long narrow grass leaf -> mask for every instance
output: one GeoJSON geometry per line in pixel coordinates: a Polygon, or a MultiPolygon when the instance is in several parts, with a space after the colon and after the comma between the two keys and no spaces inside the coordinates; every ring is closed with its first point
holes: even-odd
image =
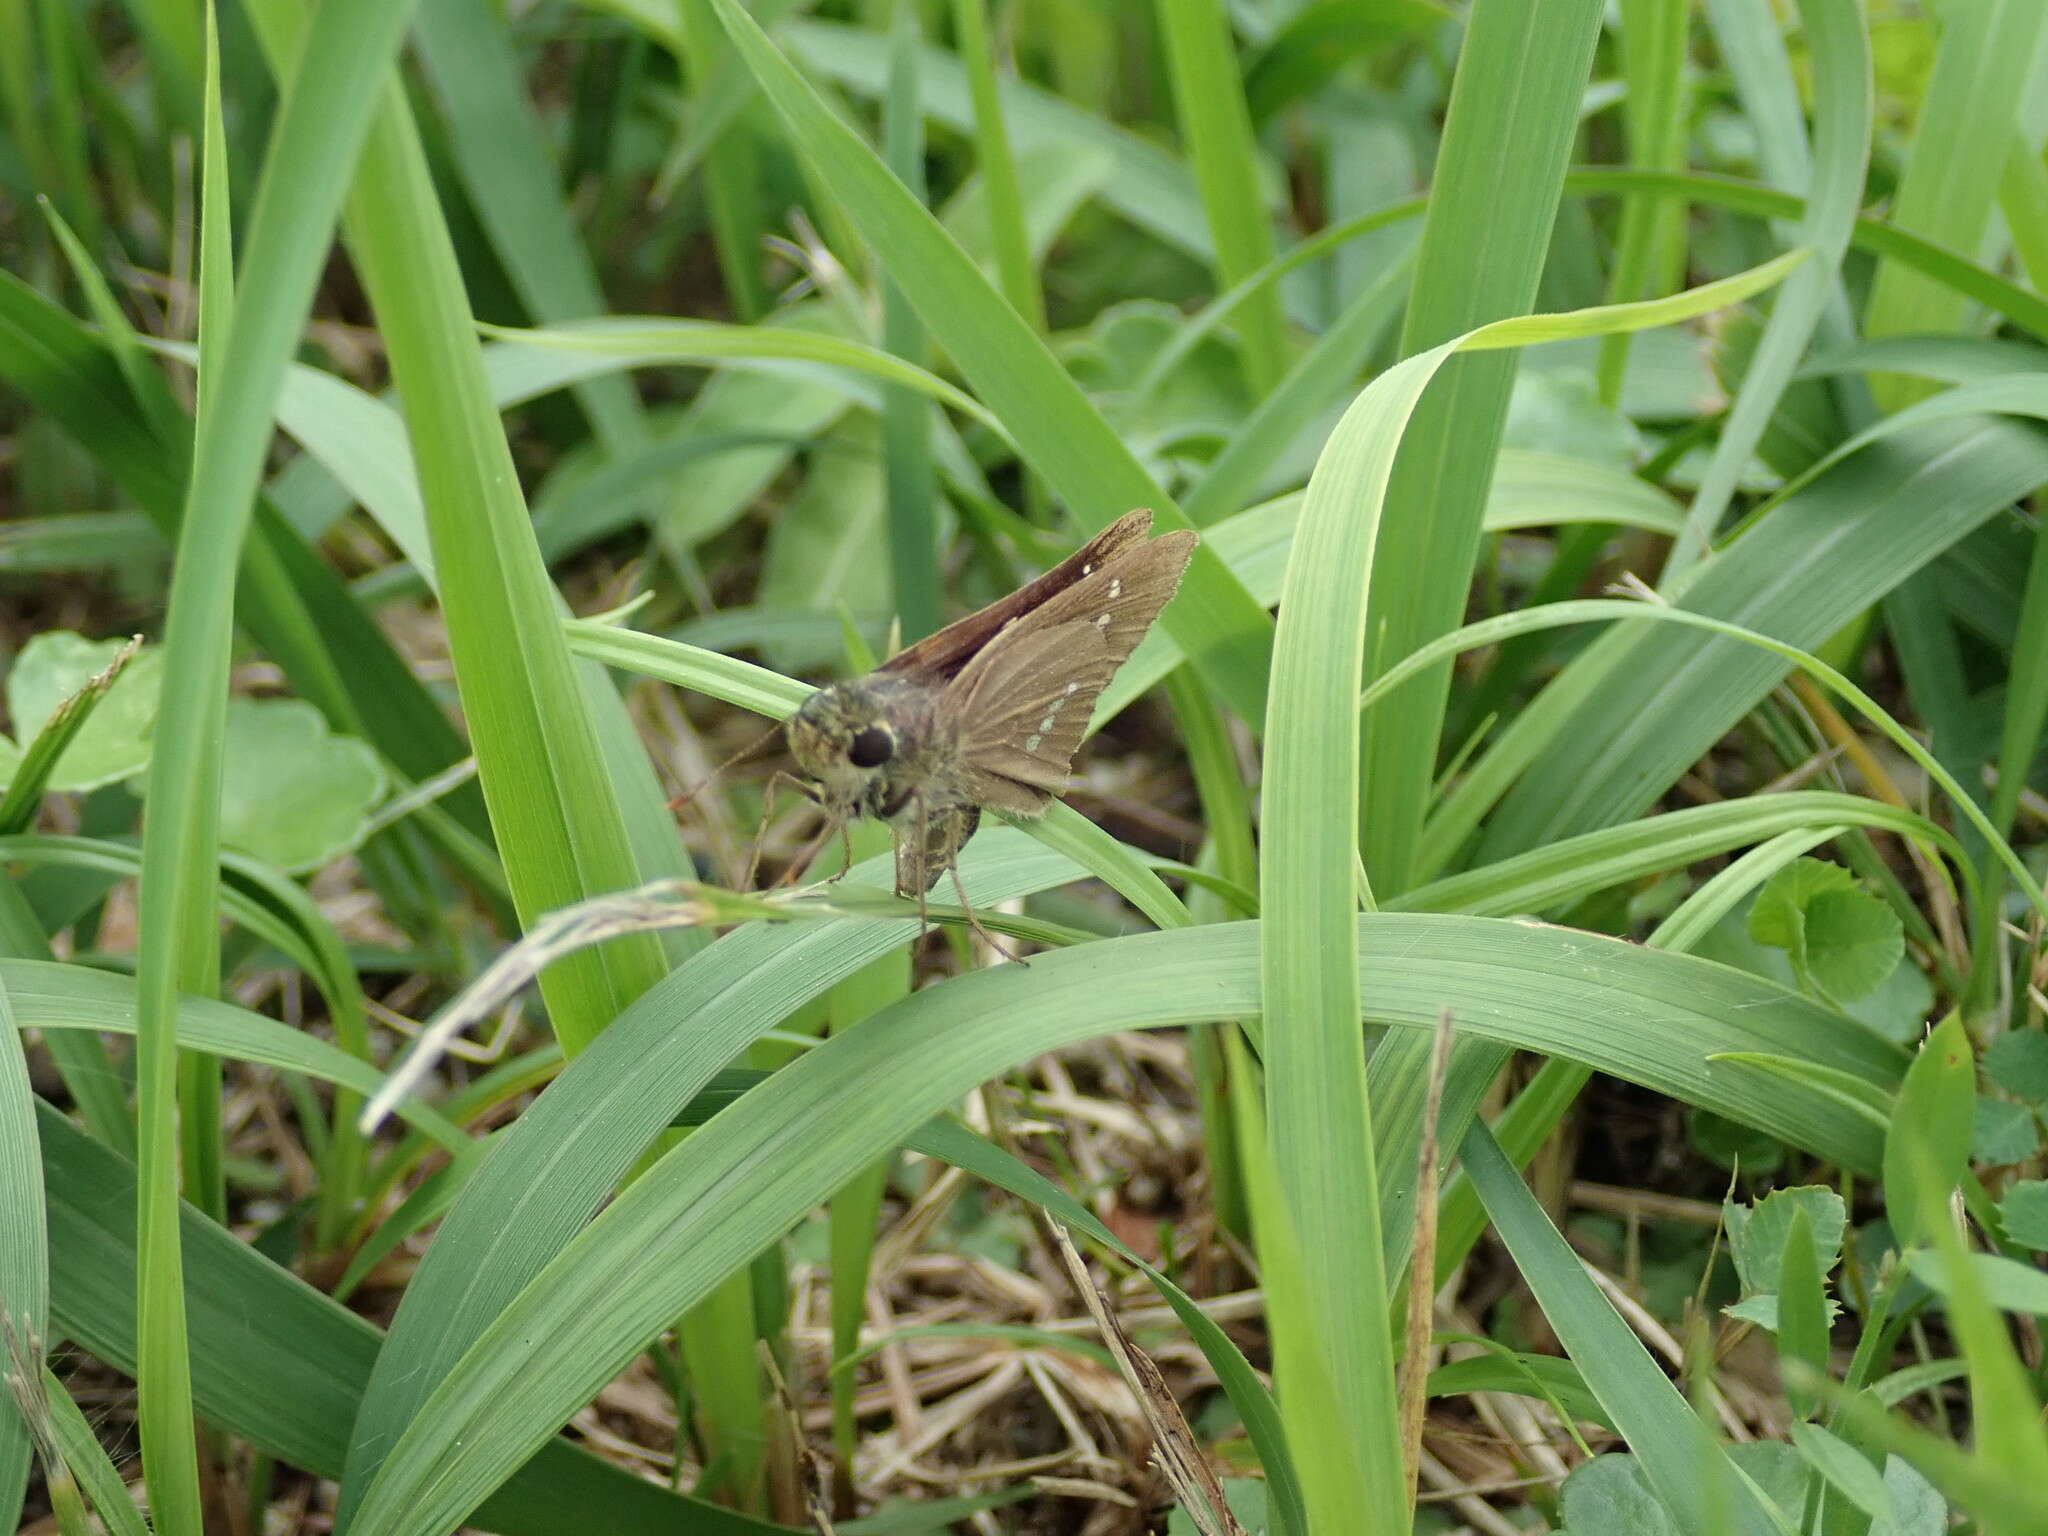
{"type": "Polygon", "coordinates": [[[168,603],[164,703],[151,768],[141,903],[138,1080],[142,1182],[137,1290],[141,1345],[138,1381],[144,1461],[159,1529],[173,1536],[200,1528],[200,1505],[177,1221],[175,1046],[170,1027],[178,992],[212,976],[220,761],[234,582],[283,370],[308,307],[341,198],[408,9],[405,0],[378,0],[344,15],[324,9],[314,21],[297,88],[286,95],[250,221],[246,267],[262,276],[243,288],[222,357],[219,389],[202,389],[202,411],[168,603]]]}

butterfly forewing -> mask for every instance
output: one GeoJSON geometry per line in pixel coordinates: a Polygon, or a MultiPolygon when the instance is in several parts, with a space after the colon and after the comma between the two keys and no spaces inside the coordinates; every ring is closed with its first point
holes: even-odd
{"type": "Polygon", "coordinates": [[[1069,557],[1017,591],[911,645],[882,664],[879,670],[902,674],[921,674],[944,680],[956,676],[1004,627],[1105,567],[1118,554],[1135,544],[1143,545],[1153,517],[1149,509],[1136,509],[1117,519],[1069,557]]]}
{"type": "Polygon", "coordinates": [[[1093,704],[1117,669],[1108,642],[1099,629],[1083,619],[1050,626],[1025,625],[986,649],[950,687],[942,703],[942,716],[958,720],[960,754],[971,796],[982,803],[1017,814],[1038,814],[1065,780],[1088,723],[1093,704]]]}
{"type": "Polygon", "coordinates": [[[939,721],[954,730],[973,795],[984,804],[1023,814],[1036,814],[1066,778],[1097,698],[1178,588],[1197,536],[1183,529],[1123,549],[998,633],[946,688],[940,702],[939,721]]]}

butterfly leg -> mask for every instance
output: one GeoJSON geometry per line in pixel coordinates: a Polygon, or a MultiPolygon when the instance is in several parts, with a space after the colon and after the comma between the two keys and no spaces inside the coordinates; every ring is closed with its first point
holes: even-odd
{"type": "Polygon", "coordinates": [[[1029,962],[1023,955],[998,938],[982,924],[969,901],[956,860],[950,860],[947,866],[962,911],[973,933],[992,950],[1017,964],[1028,968],[1029,962]]]}
{"type": "MultiPolygon", "coordinates": [[[[808,800],[817,803],[817,794],[808,783],[788,773],[779,770],[768,779],[763,791],[760,825],[752,842],[744,875],[738,889],[745,891],[753,890],[770,825],[774,794],[784,783],[793,787],[808,800]]],[[[805,867],[835,827],[828,825],[823,834],[812,841],[792,864],[790,873],[781,883],[787,883],[805,867]]]]}
{"type": "Polygon", "coordinates": [[[916,874],[913,883],[916,893],[919,922],[918,943],[922,942],[930,927],[928,908],[928,890],[930,879],[925,863],[926,852],[929,847],[929,825],[927,804],[921,795],[915,801],[917,807],[916,874]]]}

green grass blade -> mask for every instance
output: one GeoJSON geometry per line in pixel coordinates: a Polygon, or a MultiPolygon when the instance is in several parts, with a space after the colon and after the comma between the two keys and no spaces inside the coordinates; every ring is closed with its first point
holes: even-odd
{"type": "MultiPolygon", "coordinates": [[[[622,821],[620,784],[608,773],[593,710],[618,712],[617,696],[592,673],[579,674],[559,636],[559,599],[541,562],[486,379],[453,249],[435,208],[424,158],[400,98],[393,95],[372,126],[348,217],[349,246],[368,289],[407,409],[407,422],[441,579],[441,605],[482,787],[521,921],[593,894],[630,887],[641,877],[622,821]]],[[[551,1025],[571,1052],[589,1039],[664,969],[660,947],[647,935],[634,935],[603,950],[572,955],[540,978],[551,1025]]],[[[284,51],[291,21],[278,10],[256,13],[270,52],[284,51]]],[[[643,782],[623,787],[656,806],[661,798],[641,753],[635,755],[643,782]]]]}
{"type": "MultiPolygon", "coordinates": [[[[768,310],[769,303],[761,268],[763,226],[754,186],[760,172],[745,129],[744,109],[732,125],[714,139],[704,153],[703,170],[705,194],[726,293],[734,314],[743,322],[753,321],[768,310]]],[[[707,92],[711,83],[734,66],[729,45],[720,33],[708,0],[680,0],[676,13],[682,46],[678,53],[698,94],[707,92]]]]}
{"type": "MultiPolygon", "coordinates": [[[[202,389],[217,386],[221,377],[226,325],[232,313],[235,287],[230,185],[222,101],[216,12],[212,0],[208,0],[205,16],[205,76],[203,101],[200,253],[198,275],[201,286],[198,376],[202,389]]],[[[148,392],[137,390],[139,400],[150,398],[148,392]]]]}
{"type": "MultiPolygon", "coordinates": [[[[713,322],[652,320],[623,317],[585,326],[527,330],[489,326],[486,333],[510,345],[493,359],[503,369],[518,365],[517,348],[528,347],[564,355],[540,361],[542,367],[560,368],[560,379],[588,376],[598,368],[626,365],[761,361],[771,364],[764,371],[785,376],[791,371],[771,366],[778,361],[818,364],[827,376],[842,369],[865,375],[947,404],[1002,433],[1002,423],[977,401],[914,362],[864,343],[824,333],[764,325],[734,326],[713,322]]],[[[526,381],[521,393],[538,393],[548,385],[543,377],[526,381]]]]}
{"type": "Polygon", "coordinates": [[[1811,194],[1795,242],[1816,251],[1816,259],[1788,281],[1778,297],[1689,510],[1686,534],[1674,545],[1662,578],[1667,585],[1704,555],[1806,347],[1840,281],[1839,269],[1850,239],[1867,172],[1871,127],[1871,76],[1868,40],[1857,0],[1804,0],[1817,115],[1811,194]]]}
{"type": "MultiPolygon", "coordinates": [[[[48,1333],[49,1261],[43,1173],[36,1136],[32,1095],[22,1034],[4,978],[0,978],[0,1313],[4,1313],[9,1336],[26,1340],[39,1367],[48,1333]]],[[[19,1520],[31,1452],[31,1436],[23,1418],[11,1405],[0,1409],[0,1524],[19,1520]]]]}
{"type": "MultiPolygon", "coordinates": [[[[366,1094],[383,1083],[381,1074],[355,1056],[311,1035],[229,1004],[190,995],[182,1000],[173,1024],[181,1046],[310,1076],[366,1094]]],[[[48,961],[0,959],[0,976],[11,990],[20,1024],[46,1031],[88,1030],[131,1035],[137,1031],[137,983],[128,977],[48,961]]],[[[459,1151],[470,1145],[467,1136],[429,1106],[414,1103],[397,1111],[443,1147],[459,1151]]]]}
{"type": "MultiPolygon", "coordinates": [[[[1210,228],[1219,289],[1228,289],[1273,260],[1274,244],[1255,139],[1239,73],[1230,17],[1221,0],[1159,0],[1156,12],[1170,74],[1182,140],[1193,167],[1210,228]]],[[[1268,394],[1287,371],[1289,352],[1286,323],[1277,288],[1264,287],[1239,309],[1237,323],[1247,376],[1256,395],[1268,394]]]]}
{"type": "MultiPolygon", "coordinates": [[[[907,643],[938,629],[941,617],[935,501],[936,481],[930,454],[929,409],[919,396],[899,387],[884,392],[882,427],[894,607],[907,643]]],[[[885,155],[892,173],[921,205],[928,201],[924,173],[925,140],[917,102],[920,41],[916,7],[905,0],[894,9],[891,87],[884,106],[885,155]]],[[[900,283],[883,277],[883,343],[888,352],[914,365],[926,347],[925,331],[900,283]]]]}
{"type": "Polygon", "coordinates": [[[1691,807],[1562,840],[1501,861],[1441,878],[1388,901],[1387,910],[1455,911],[1500,916],[1556,910],[1597,891],[1718,856],[1740,846],[1814,826],[1862,825],[1893,832],[1949,854],[1968,882],[1968,861],[1959,842],[1945,829],[1918,814],[1866,798],[1829,792],[1795,791],[1691,807]]]}
{"type": "Polygon", "coordinates": [[[1407,262],[1392,262],[1377,278],[1350,301],[1314,345],[1264,397],[1236,431],[1183,504],[1192,522],[1205,528],[1241,510],[1273,463],[1307,425],[1354,381],[1363,362],[1380,345],[1405,295],[1410,273],[1407,262]]]}
{"type": "MultiPolygon", "coordinates": [[[[46,1048],[82,1121],[95,1137],[125,1157],[134,1156],[136,1128],[124,1078],[103,1043],[90,1035],[46,1037],[46,1048]]],[[[0,878],[0,959],[54,960],[55,955],[36,912],[24,894],[18,877],[0,878]]]]}
{"type": "MultiPolygon", "coordinates": [[[[1856,247],[1922,275],[1989,309],[2037,338],[2048,339],[2048,299],[1924,236],[1875,218],[1859,218],[1851,241],[1856,247]]],[[[1584,194],[1633,193],[1696,199],[1706,204],[1769,219],[1798,219],[1804,212],[1804,200],[1772,188],[1734,178],[1698,173],[1676,174],[1601,167],[1576,168],[1567,179],[1567,190],[1584,194]]]]}
{"type": "MultiPolygon", "coordinates": [[[[372,1377],[351,1447],[350,1478],[368,1483],[394,1445],[423,1431],[417,1416],[440,1378],[525,1282],[566,1243],[626,1175],[683,1102],[720,1067],[803,1004],[899,947],[916,923],[912,920],[802,924],[791,929],[752,924],[690,960],[647,993],[577,1059],[576,1082],[602,1085],[603,1109],[572,1094],[546,1095],[505,1134],[493,1158],[463,1192],[408,1289],[391,1331],[395,1344],[372,1377]],[[675,1028],[677,1014],[694,997],[705,1004],[688,1030],[675,1028]],[[557,1167],[572,1176],[569,1184],[548,1184],[544,1175],[557,1167]]],[[[971,898],[979,908],[1071,877],[1072,865],[1011,835],[995,844],[1013,851],[992,879],[980,867],[991,840],[978,838],[961,861],[971,898]]],[[[855,885],[878,885],[890,876],[872,864],[847,877],[855,885]]],[[[846,1169],[847,1178],[872,1161],[872,1156],[846,1169]]]]}
{"type": "MultiPolygon", "coordinates": [[[[481,0],[436,0],[420,8],[414,34],[420,60],[447,119],[451,156],[509,279],[534,320],[544,324],[600,315],[607,307],[598,279],[561,195],[558,176],[540,126],[524,99],[518,61],[504,20],[481,0]]],[[[591,379],[572,387],[599,441],[613,454],[630,449],[646,436],[646,427],[636,395],[624,379],[591,379]]]]}
{"type": "Polygon", "coordinates": [[[1490,1218],[1571,1358],[1613,1422],[1621,1429],[1665,1512],[1679,1530],[1694,1534],[1723,1529],[1760,1536],[1779,1530],[1745,1483],[1737,1476],[1681,1394],[1633,1332],[1586,1275],[1583,1264],[1551,1222],[1489,1132],[1476,1124],[1467,1134],[1459,1151],[1466,1171],[1486,1203],[1490,1218]],[[1734,1516],[1731,1527],[1709,1525],[1704,1513],[1712,1507],[1734,1516]]]}
{"type": "MultiPolygon", "coordinates": [[[[1709,743],[1765,695],[1783,673],[1776,662],[1717,640],[1703,645],[1673,633],[1660,640],[1626,626],[1584,651],[1479,759],[1432,819],[1427,867],[1438,867],[1499,796],[1477,856],[1486,861],[1641,813],[1705,751],[1709,743]]],[[[2048,478],[2048,444],[2032,426],[1981,418],[1918,426],[1864,449],[1753,524],[1686,587],[1684,606],[1805,649],[1816,646],[1917,569],[2048,478]]]]}
{"type": "Polygon", "coordinates": [[[2022,133],[2010,147],[2000,180],[1999,205],[2012,239],[2020,267],[2037,291],[2048,287],[2048,165],[2043,164],[2040,151],[2022,133]]]}
{"type": "Polygon", "coordinates": [[[1002,292],[1016,311],[1036,332],[1045,330],[1044,306],[1027,232],[1015,156],[1008,132],[990,44],[983,0],[953,0],[955,45],[972,105],[976,163],[984,185],[991,239],[1002,292]]]}
{"type": "MultiPolygon", "coordinates": [[[[1479,0],[1471,9],[1452,93],[1400,349],[1413,354],[1500,316],[1526,311],[1535,299],[1603,7],[1595,0],[1479,0]]],[[[1374,672],[1454,624],[1463,608],[1514,366],[1508,358],[1463,359],[1438,383],[1405,438],[1372,575],[1373,638],[1369,666],[1374,672]]],[[[1361,849],[1378,889],[1392,895],[1413,882],[1416,846],[1432,791],[1447,673],[1368,727],[1363,777],[1352,790],[1369,789],[1373,808],[1361,849]]]]}
{"type": "Polygon", "coordinates": [[[1327,1369],[1340,1395],[1338,1423],[1316,1415],[1299,1450],[1312,1519],[1324,1524],[1370,1500],[1369,1488],[1399,1485],[1401,1463],[1393,1394],[1394,1363],[1383,1324],[1388,1298],[1366,1082],[1356,958],[1354,861],[1359,827],[1360,735],[1353,718],[1368,634],[1368,607],[1361,577],[1383,559],[1382,522],[1395,498],[1396,463],[1422,414],[1417,403],[1456,352],[1651,324],[1711,308],[1775,282],[1801,260],[1798,252],[1734,279],[1669,299],[1570,314],[1502,320],[1403,361],[1365,388],[1333,432],[1311,479],[1286,571],[1268,722],[1260,896],[1268,947],[1263,957],[1268,1112],[1275,1163],[1293,1230],[1316,1233],[1300,1250],[1313,1267],[1299,1282],[1308,1315],[1273,1317],[1283,1396],[1290,1356],[1300,1370],[1327,1369]]]}
{"type": "MultiPolygon", "coordinates": [[[[1498,637],[1588,618],[1647,618],[1649,622],[1705,629],[1794,665],[1846,701],[1928,775],[1978,833],[1984,836],[2008,871],[2019,875],[2020,859],[1957,779],[1876,701],[1837,670],[1812,655],[1771,636],[1690,610],[1657,606],[1643,607],[1628,600],[1586,599],[1510,614],[1453,632],[1407,659],[1376,682],[1360,700],[1363,708],[1423,672],[1439,658],[1477,642],[1475,636],[1498,637]]],[[[2048,916],[2048,892],[2037,892],[2027,885],[2029,902],[2048,916]]]]}
{"type": "Polygon", "coordinates": [[[2048,723],[2048,525],[2037,520],[2018,624],[2014,633],[1998,760],[1998,781],[1992,797],[1992,822],[2001,833],[2010,832],[2026,780],[2027,771],[2048,723]]]}
{"type": "Polygon", "coordinates": [[[0,800],[0,838],[19,833],[33,822],[52,771],[118,677],[140,649],[139,637],[117,652],[104,668],[61,704],[26,745],[0,800]]]}
{"type": "MultiPolygon", "coordinates": [[[[1630,163],[1647,169],[1676,170],[1684,167],[1690,102],[1685,80],[1686,49],[1690,7],[1688,0],[1621,0],[1621,54],[1626,93],[1623,103],[1630,163]]],[[[1681,281],[1685,263],[1684,210],[1640,199],[1624,206],[1607,293],[1609,303],[1644,298],[1667,290],[1681,281]]],[[[1609,406],[1619,406],[1632,337],[1619,333],[1602,339],[1598,364],[1598,397],[1609,406]]]]}
{"type": "MultiPolygon", "coordinates": [[[[322,1477],[337,1477],[362,1388],[382,1341],[375,1328],[187,1207],[181,1210],[183,1243],[190,1260],[196,1398],[208,1417],[265,1453],[322,1477]]],[[[127,1163],[71,1125],[48,1105],[38,1105],[41,1146],[50,1195],[53,1313],[60,1331],[118,1370],[133,1371],[137,1355],[133,1307],[135,1171],[127,1163]]],[[[482,1527],[511,1536],[588,1536],[591,1509],[602,1509],[613,1536],[665,1536],[683,1528],[709,1536],[788,1536],[786,1530],[679,1495],[559,1442],[545,1447],[477,1516],[482,1527]]]]}
{"type": "MultiPolygon", "coordinates": [[[[210,397],[224,381],[229,327],[233,317],[236,285],[233,256],[232,199],[225,140],[216,18],[210,5],[206,15],[206,64],[202,130],[202,160],[207,176],[200,193],[197,418],[203,423],[211,413],[210,397]]],[[[178,1096],[185,1198],[215,1220],[225,1220],[227,1202],[222,1115],[224,1072],[218,1057],[187,1051],[178,1058],[178,1096]]],[[[333,1193],[347,1198],[351,1164],[345,1160],[333,1169],[340,1177],[333,1193]]],[[[205,983],[205,991],[218,988],[218,963],[205,983]]]]}
{"type": "Polygon", "coordinates": [[[58,1378],[46,1369],[43,1373],[43,1395],[50,1408],[52,1431],[68,1470],[81,1486],[106,1529],[115,1536],[148,1536],[148,1529],[124,1481],[120,1478],[93,1428],[58,1378]]]}
{"type": "MultiPolygon", "coordinates": [[[[1919,106],[1911,156],[1893,203],[1890,224],[1954,251],[1974,253],[1981,248],[1995,204],[1999,176],[2044,26],[2048,26],[2048,7],[2000,3],[1963,6],[1945,11],[1933,70],[1919,106]]],[[[1956,330],[1965,310],[1960,296],[1931,278],[1888,262],[1879,268],[1865,312],[1864,334],[1873,337],[1956,330]]],[[[1877,381],[1880,402],[1893,408],[1925,391],[1882,378],[1877,381]]]]}

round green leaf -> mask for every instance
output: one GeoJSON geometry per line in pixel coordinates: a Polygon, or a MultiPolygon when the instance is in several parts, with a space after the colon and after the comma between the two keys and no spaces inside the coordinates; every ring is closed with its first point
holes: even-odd
{"type": "Polygon", "coordinates": [[[2040,1131],[2031,1109],[2024,1105],[1980,1095],[1976,1101],[1971,1150],[1973,1163],[2003,1166],[2021,1163],[2031,1158],[2040,1146],[2040,1131]]]}
{"type": "MultiPolygon", "coordinates": [[[[162,671],[161,653],[147,648],[136,655],[94,709],[59,761],[47,787],[57,791],[87,791],[126,778],[148,763],[156,718],[162,671]]],[[[91,640],[70,631],[51,631],[35,636],[23,647],[7,679],[8,708],[20,743],[30,742],[62,704],[85,687],[128,643],[125,639],[91,640]]],[[[1,766],[11,773],[14,757],[1,766]]]]}
{"type": "Polygon", "coordinates": [[[363,834],[369,809],[384,793],[387,775],[373,750],[354,738],[333,736],[319,711],[301,700],[230,699],[227,712],[220,835],[223,844],[287,871],[299,873],[314,869],[354,847],[363,834]]]}
{"type": "Polygon", "coordinates": [[[2048,1251],[2048,1180],[2026,1180],[2012,1185],[2000,1207],[2006,1235],[2011,1241],[2035,1251],[2048,1251]]]}
{"type": "Polygon", "coordinates": [[[1983,1065],[1988,1079],[2013,1096],[2031,1104],[2048,1103],[2048,1035],[2036,1030],[2021,1030],[1999,1036],[1984,1052],[1983,1065]]]}
{"type": "Polygon", "coordinates": [[[1814,896],[1806,910],[1807,962],[1815,982],[1833,999],[1863,998],[1881,987],[1903,956],[1903,928],[1897,913],[1881,899],[1860,889],[1824,891],[1814,896]]]}

